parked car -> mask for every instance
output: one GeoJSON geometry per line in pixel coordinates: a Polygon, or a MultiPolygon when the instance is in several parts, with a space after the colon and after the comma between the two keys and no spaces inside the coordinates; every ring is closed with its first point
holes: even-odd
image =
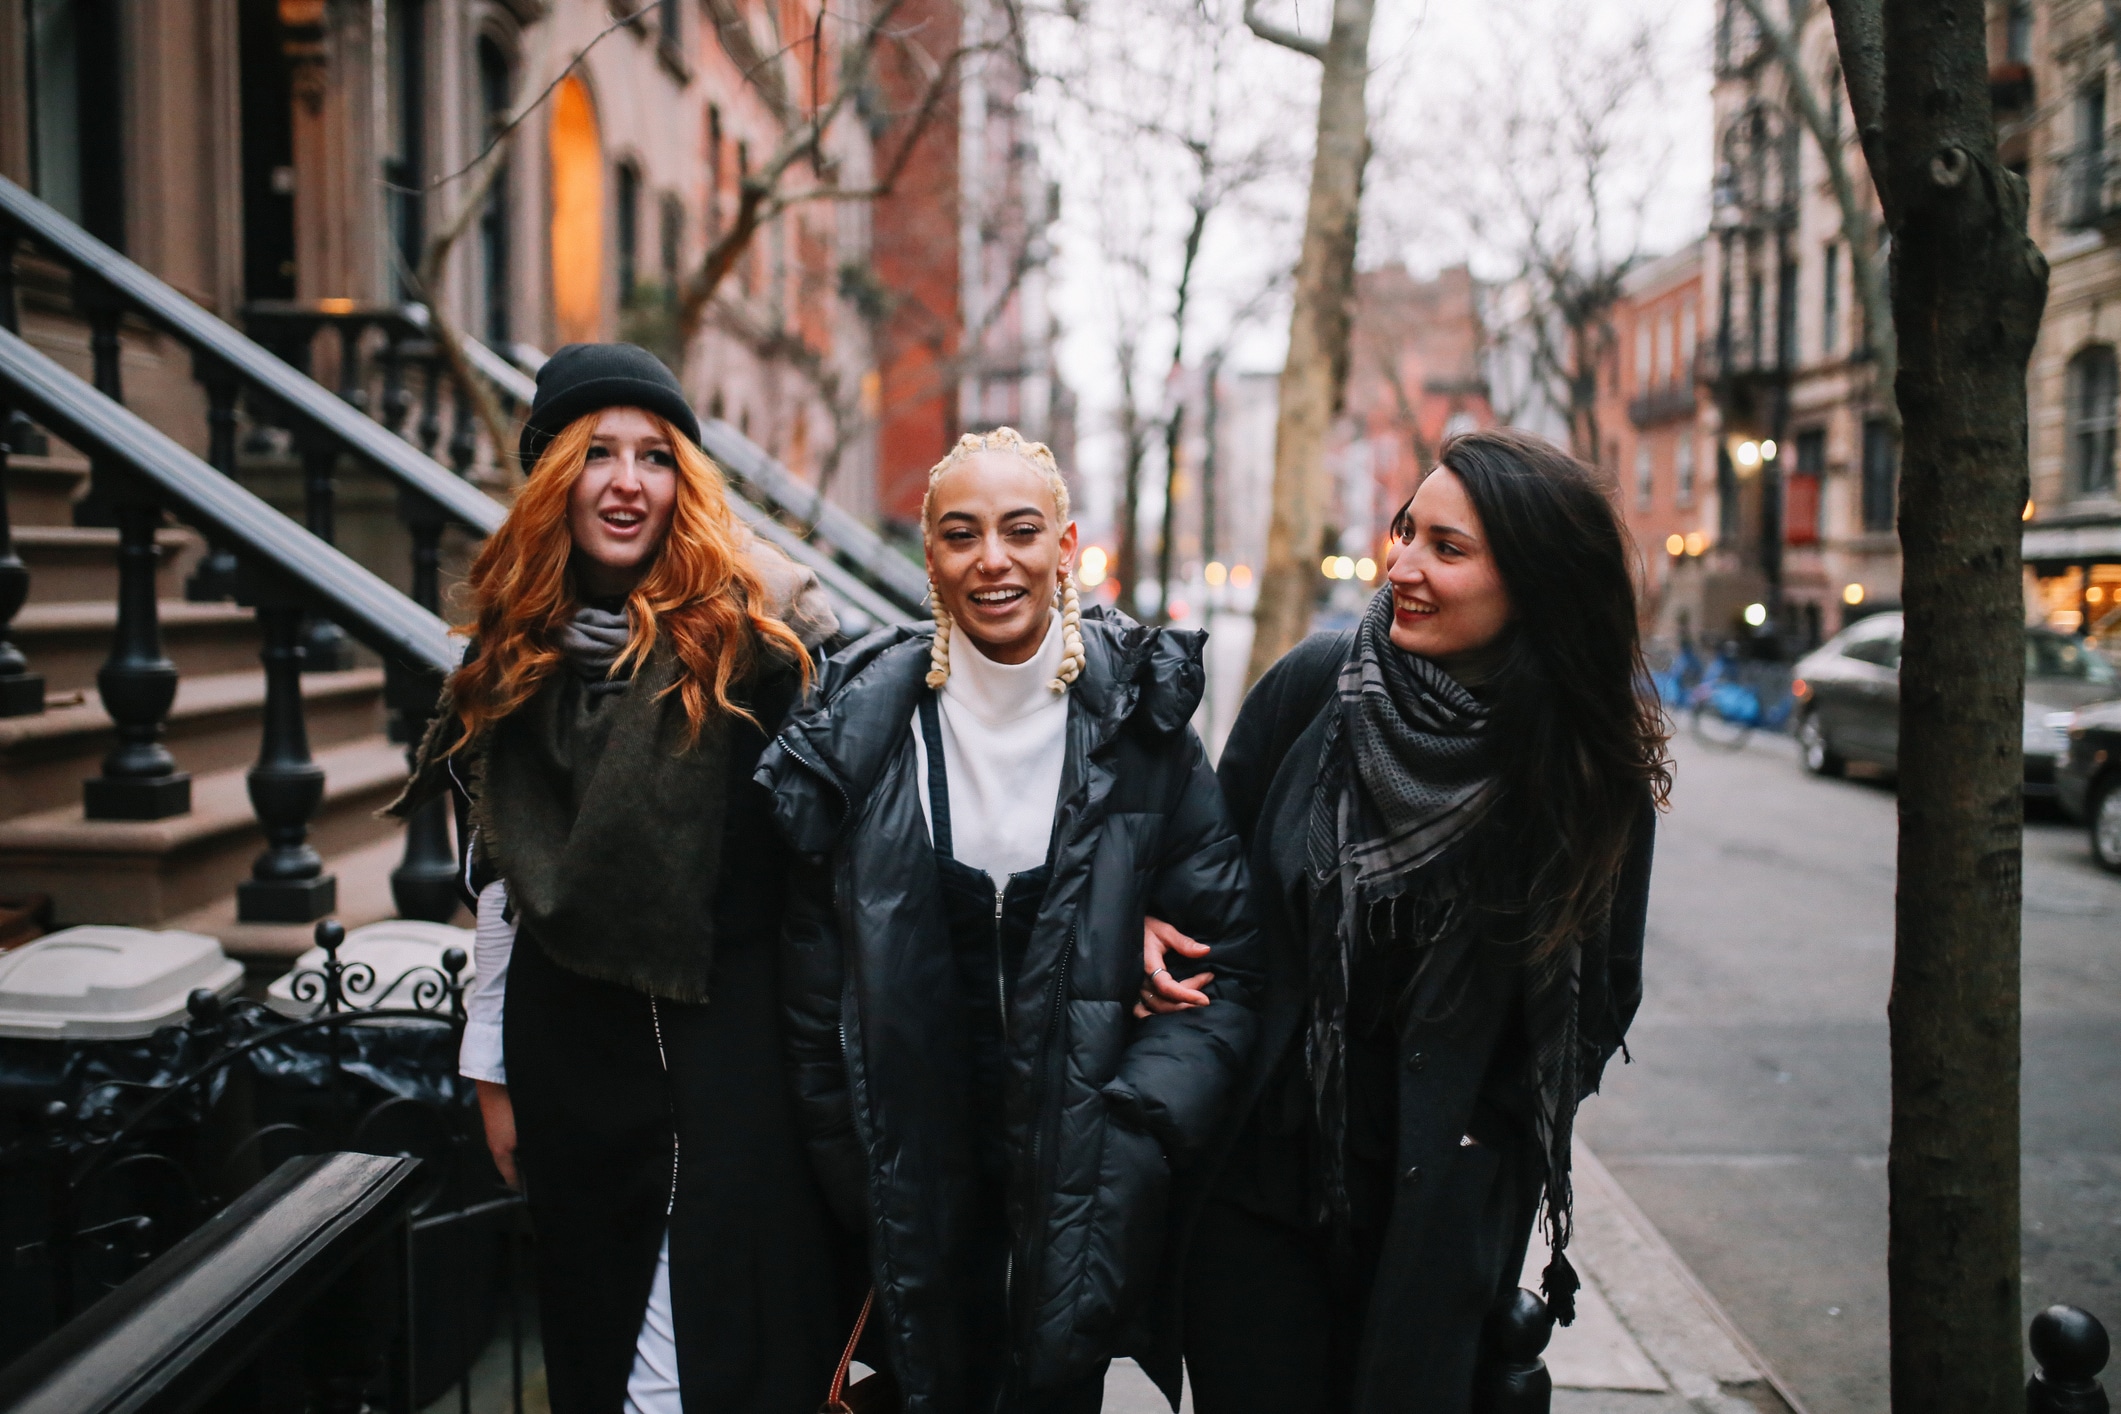
{"type": "Polygon", "coordinates": [[[2058,801],[2070,816],[2087,824],[2093,856],[2104,868],[2121,874],[2121,701],[2108,701],[2076,710],[2067,729],[2069,745],[2056,771],[2058,801]]]}
{"type": "MultiPolygon", "coordinates": [[[[1805,769],[1817,775],[1840,775],[1851,760],[1870,763],[1890,772],[1897,768],[1899,680],[1903,619],[1900,613],[1882,613],[1858,621],[1798,662],[1791,690],[1800,705],[1795,728],[1805,769]]],[[[2066,729],[2075,710],[2117,695],[2117,675],[2110,661],[2075,637],[2035,627],[2026,631],[2023,736],[2026,795],[2034,797],[2055,797],[2057,762],[2071,743],[2066,729]]]]}

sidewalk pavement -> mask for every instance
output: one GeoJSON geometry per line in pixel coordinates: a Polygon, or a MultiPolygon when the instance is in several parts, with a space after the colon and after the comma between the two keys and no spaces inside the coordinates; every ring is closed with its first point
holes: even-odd
{"type": "MultiPolygon", "coordinates": [[[[1574,1155],[1575,1233],[1569,1255],[1583,1281],[1575,1323],[1556,1330],[1544,1357],[1555,1382],[1554,1414],[1806,1414],[1803,1409],[1590,1150],[1579,1141],[1574,1155]]],[[[1131,1362],[1117,1361],[1108,1380],[1105,1414],[1167,1414],[1163,1398],[1131,1362]]],[[[1547,1254],[1536,1239],[1521,1282],[1535,1291],[1547,1254]]],[[[1189,1396],[1182,1414],[1192,1414],[1189,1396]]]]}

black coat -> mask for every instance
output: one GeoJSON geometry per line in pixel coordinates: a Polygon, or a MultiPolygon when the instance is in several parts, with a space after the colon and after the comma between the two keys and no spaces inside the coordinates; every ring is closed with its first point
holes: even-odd
{"type": "MultiPolygon", "coordinates": [[[[1093,609],[1081,622],[1088,663],[1070,692],[1067,746],[1051,860],[1053,874],[1012,993],[1004,1097],[1012,1267],[1007,1378],[1014,1389],[1044,1390],[1082,1377],[1119,1352],[1136,1354],[1175,1398],[1178,1374],[1170,1312],[1176,1228],[1171,1167],[1187,1200],[1201,1187],[1187,1172],[1227,1122],[1255,1040],[1257,959],[1241,850],[1201,744],[1187,724],[1202,691],[1201,634],[1153,629],[1093,609]],[[1212,1007],[1137,1021],[1144,913],[1165,918],[1215,947],[1212,1007]]],[[[829,1197],[846,1220],[867,1229],[888,1364],[900,1381],[909,1414],[966,1414],[991,1407],[996,1392],[971,1375],[993,1352],[975,1350],[983,1297],[962,1280],[975,1146],[965,1080],[968,1053],[910,727],[929,665],[932,628],[875,634],[828,666],[821,705],[797,715],[766,754],[758,777],[775,791],[779,824],[800,854],[789,909],[788,1005],[800,1100],[829,1197]]]]}
{"type": "MultiPolygon", "coordinates": [[[[1484,965],[1447,1019],[1404,1023],[1398,1037],[1396,1140],[1387,1223],[1369,1257],[1377,1263],[1353,1385],[1355,1414],[1446,1414],[1464,1408],[1483,1317],[1495,1295],[1515,1288],[1534,1213],[1544,1160],[1528,1123],[1512,1123],[1508,1078],[1517,1068],[1497,1060],[1502,1047],[1526,1043],[1517,1023],[1522,981],[1515,967],[1484,965]],[[1493,1227],[1474,1242],[1461,1229],[1471,1222],[1493,1227]]],[[[1291,1043],[1309,1007],[1306,958],[1311,896],[1306,867],[1309,821],[1338,674],[1355,642],[1352,631],[1310,637],[1269,670],[1247,698],[1220,759],[1218,774],[1251,863],[1256,913],[1268,953],[1268,999],[1248,1114],[1237,1147],[1242,1160],[1259,1133],[1261,1102],[1271,1105],[1302,1057],[1291,1043]]],[[[1647,798],[1614,896],[1609,927],[1582,948],[1578,1003],[1582,1089],[1568,1104],[1593,1091],[1640,1004],[1643,943],[1655,815],[1647,798]]],[[[1244,1188],[1247,1177],[1225,1170],[1216,1177],[1220,1194],[1244,1188]]]]}
{"type": "MultiPolygon", "coordinates": [[[[660,1245],[669,1230],[674,1331],[684,1404],[707,1414],[810,1414],[824,1397],[858,1297],[858,1259],[834,1221],[811,1168],[789,1088],[779,997],[780,938],[788,853],[770,824],[768,794],[750,778],[768,733],[739,719],[728,728],[728,795],[714,908],[716,943],[707,1004],[678,1003],[565,970],[525,931],[516,938],[506,987],[504,1057],[518,1133],[517,1157],[532,1225],[545,1360],[553,1414],[619,1414],[660,1245]]],[[[474,856],[463,780],[438,757],[430,781],[447,781],[458,808],[459,883],[471,903],[491,876],[474,856]]],[[[751,706],[768,728],[781,720],[794,695],[792,674],[754,693],[751,706]]]]}

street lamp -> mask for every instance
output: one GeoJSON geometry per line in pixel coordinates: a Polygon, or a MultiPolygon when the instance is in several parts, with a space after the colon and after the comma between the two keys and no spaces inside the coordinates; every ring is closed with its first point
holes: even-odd
{"type": "Polygon", "coordinates": [[[1766,605],[1760,602],[1755,602],[1746,606],[1742,616],[1749,627],[1758,628],[1765,624],[1768,616],[1766,605]]]}
{"type": "Polygon", "coordinates": [[[1852,607],[1862,604],[1866,596],[1865,587],[1860,583],[1851,582],[1845,586],[1842,595],[1843,602],[1852,607]]]}

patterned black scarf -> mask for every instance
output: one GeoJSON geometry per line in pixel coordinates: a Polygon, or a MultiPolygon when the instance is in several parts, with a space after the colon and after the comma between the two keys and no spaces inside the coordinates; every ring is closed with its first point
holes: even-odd
{"type": "MultiPolygon", "coordinates": [[[[1480,932],[1470,920],[1476,903],[1461,844],[1499,796],[1486,705],[1435,663],[1391,645],[1392,595],[1388,586],[1376,594],[1357,630],[1354,649],[1339,675],[1336,705],[1329,718],[1306,846],[1314,891],[1308,967],[1312,1002],[1304,1053],[1319,1133],[1323,1219],[1341,1223],[1349,1214],[1346,1180],[1346,1046],[1350,982],[1358,949],[1372,946],[1410,947],[1418,952],[1406,1004],[1414,1016],[1447,1014],[1480,932]]],[[[1533,1050],[1527,1067],[1540,1099],[1539,1140],[1547,1159],[1547,1222],[1554,1259],[1544,1278],[1553,1312],[1565,1323],[1573,1317],[1576,1276],[1561,1253],[1569,1238],[1568,1156],[1579,1069],[1575,1003],[1580,949],[1570,946],[1555,962],[1532,969],[1524,990],[1526,1023],[1533,1050]]]]}

